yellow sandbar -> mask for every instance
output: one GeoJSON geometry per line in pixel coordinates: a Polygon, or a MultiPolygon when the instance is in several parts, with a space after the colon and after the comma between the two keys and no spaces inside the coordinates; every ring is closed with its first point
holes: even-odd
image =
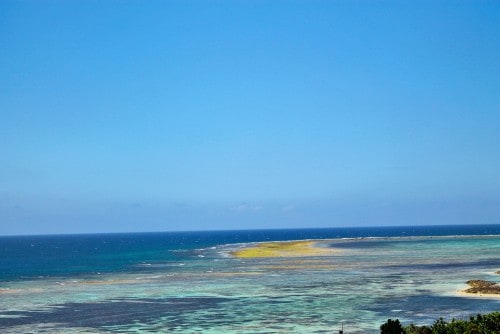
{"type": "Polygon", "coordinates": [[[323,256],[333,255],[336,251],[330,248],[322,248],[317,246],[317,241],[292,241],[290,242],[270,242],[260,243],[254,246],[234,251],[230,254],[238,258],[260,258],[283,257],[300,257],[323,256]]]}

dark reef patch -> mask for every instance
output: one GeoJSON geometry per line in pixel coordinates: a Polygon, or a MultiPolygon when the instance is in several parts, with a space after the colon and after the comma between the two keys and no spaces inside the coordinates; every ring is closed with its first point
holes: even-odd
{"type": "Polygon", "coordinates": [[[216,310],[220,308],[220,304],[230,300],[225,298],[197,297],[188,297],[186,298],[145,298],[141,299],[123,298],[100,302],[86,303],[69,303],[53,305],[47,309],[23,311],[0,311],[0,329],[23,325],[40,324],[53,324],[58,327],[81,327],[105,329],[111,327],[118,327],[136,323],[153,324],[160,318],[171,327],[183,326],[183,315],[198,311],[216,310]]]}

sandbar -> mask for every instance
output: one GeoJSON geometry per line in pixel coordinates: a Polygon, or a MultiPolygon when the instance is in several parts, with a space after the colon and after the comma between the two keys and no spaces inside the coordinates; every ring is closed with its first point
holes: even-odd
{"type": "Polygon", "coordinates": [[[238,258],[263,258],[286,257],[305,257],[328,256],[338,253],[340,251],[335,249],[322,247],[318,245],[319,240],[317,241],[301,241],[279,242],[265,242],[233,251],[231,255],[238,258]]]}
{"type": "Polygon", "coordinates": [[[499,299],[500,301],[500,294],[480,293],[470,293],[465,291],[467,290],[461,290],[456,293],[457,295],[463,297],[476,298],[495,299],[499,299]]]}

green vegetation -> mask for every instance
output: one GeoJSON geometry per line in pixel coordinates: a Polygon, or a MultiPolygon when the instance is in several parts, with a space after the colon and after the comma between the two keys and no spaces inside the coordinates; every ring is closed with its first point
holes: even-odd
{"type": "Polygon", "coordinates": [[[494,312],[489,314],[473,316],[468,320],[458,320],[454,319],[450,322],[446,322],[443,318],[440,318],[434,322],[431,326],[416,326],[412,324],[408,326],[402,326],[398,320],[387,319],[389,320],[387,322],[380,326],[381,334],[500,334],[500,312],[494,312]]]}
{"type": "Polygon", "coordinates": [[[388,321],[382,325],[380,327],[381,333],[384,334],[399,334],[404,333],[404,330],[401,324],[398,319],[394,320],[390,319],[388,319],[388,321]]]}

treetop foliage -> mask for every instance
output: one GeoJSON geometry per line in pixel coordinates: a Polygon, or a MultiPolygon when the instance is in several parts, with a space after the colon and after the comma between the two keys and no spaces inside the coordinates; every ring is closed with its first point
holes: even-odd
{"type": "Polygon", "coordinates": [[[479,314],[471,317],[468,320],[458,320],[454,319],[450,322],[447,322],[442,318],[437,319],[431,326],[418,326],[411,324],[408,326],[402,326],[398,319],[394,320],[390,319],[387,322],[380,326],[381,334],[500,334],[500,312],[494,312],[484,315],[479,314]]]}

